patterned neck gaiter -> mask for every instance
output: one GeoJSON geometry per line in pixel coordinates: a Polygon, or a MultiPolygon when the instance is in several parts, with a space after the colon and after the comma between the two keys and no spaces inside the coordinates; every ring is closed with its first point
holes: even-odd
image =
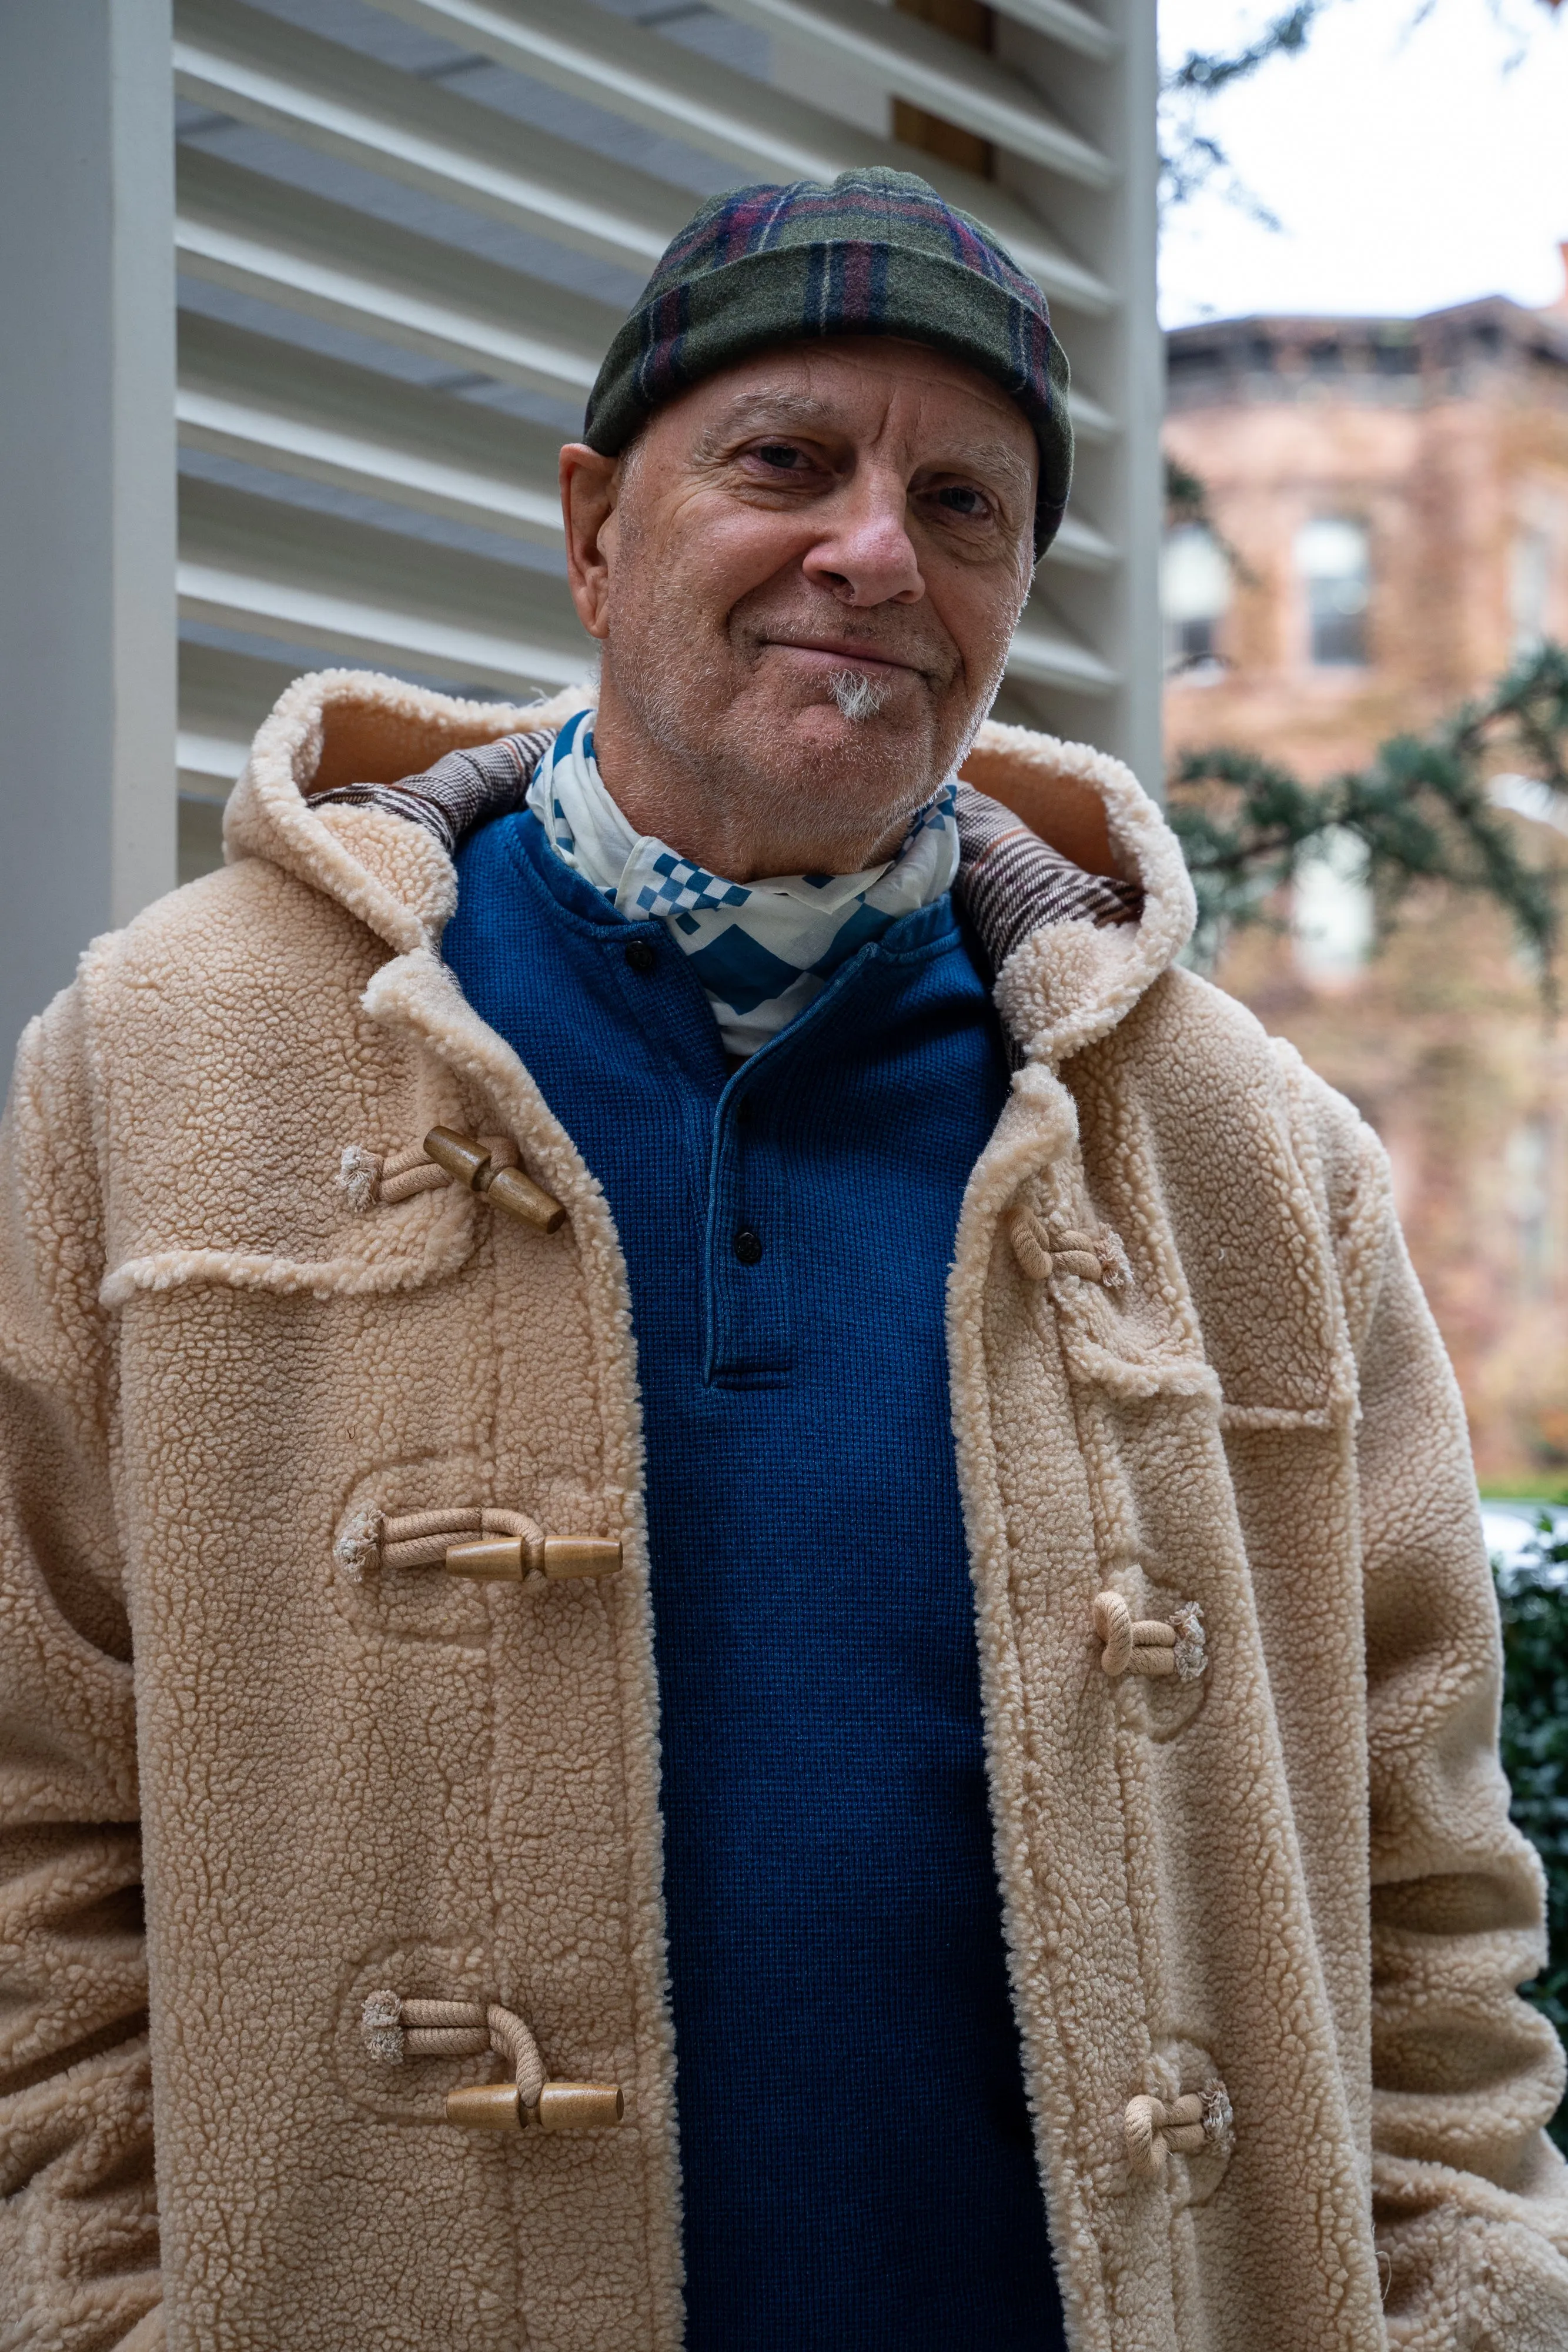
{"type": "Polygon", "coordinates": [[[558,856],[632,920],[658,917],[691,961],[711,1002],[728,1054],[750,1055],[804,1010],[843,962],[903,916],[934,901],[951,887],[959,864],[956,782],[950,779],[915,815],[897,856],[882,866],[847,876],[800,875],[731,884],[632,828],[602,782],[594,755],[591,709],[569,719],[538,764],[527,798],[558,856]]]}

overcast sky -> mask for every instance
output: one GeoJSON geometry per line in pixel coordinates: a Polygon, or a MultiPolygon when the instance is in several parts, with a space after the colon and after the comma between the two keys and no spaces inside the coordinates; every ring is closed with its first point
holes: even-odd
{"type": "MultiPolygon", "coordinates": [[[[1496,291],[1534,306],[1554,300],[1563,281],[1556,246],[1568,238],[1568,0],[1554,18],[1538,0],[1432,0],[1423,14],[1418,0],[1331,0],[1304,54],[1275,59],[1214,105],[1205,119],[1231,155],[1239,176],[1283,224],[1273,233],[1210,193],[1173,212],[1166,221],[1162,260],[1162,313],[1166,326],[1258,311],[1412,314],[1496,291]]],[[[1162,0],[1162,44],[1168,61],[1190,47],[1217,48],[1260,27],[1280,5],[1238,5],[1238,0],[1162,0]]]]}

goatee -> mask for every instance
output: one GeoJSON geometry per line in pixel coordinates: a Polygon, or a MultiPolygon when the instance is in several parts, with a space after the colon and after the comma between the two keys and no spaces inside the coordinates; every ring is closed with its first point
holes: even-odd
{"type": "Polygon", "coordinates": [[[891,684],[877,680],[857,669],[844,668],[831,672],[827,681],[830,692],[841,716],[848,721],[860,722],[877,716],[886,705],[891,694],[891,684]]]}

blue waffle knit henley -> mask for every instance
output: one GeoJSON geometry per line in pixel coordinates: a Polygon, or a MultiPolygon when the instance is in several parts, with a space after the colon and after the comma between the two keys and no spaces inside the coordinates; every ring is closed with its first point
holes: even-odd
{"type": "Polygon", "coordinates": [[[689,2352],[1049,2352],[1064,2342],[1008,1989],[983,1755],[975,1619],[951,1439],[944,1291],[964,1187],[1001,1108],[1008,1079],[997,1022],[946,897],[860,950],[806,1012],[731,1075],[702,984],[659,921],[629,922],[557,858],[527,812],[481,828],[464,847],[444,954],[476,1011],[515,1047],[605,1190],[626,1255],[645,1421],[648,1521],[662,1726],[665,1882],[684,2195],[689,2352]]]}

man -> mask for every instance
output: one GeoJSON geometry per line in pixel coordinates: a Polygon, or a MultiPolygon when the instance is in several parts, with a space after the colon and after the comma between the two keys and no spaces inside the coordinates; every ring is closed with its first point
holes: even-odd
{"type": "Polygon", "coordinates": [[[1393,1223],[1382,1152],[1349,1108],[1176,959],[1194,913],[1176,843],[1129,772],[1101,754],[985,722],[1033,568],[1068,491],[1065,372],[1037,289],[919,181],[873,172],[716,200],[674,245],[612,351],[561,473],[573,597],[603,657],[598,694],[510,712],[343,672],[299,681],[264,727],[228,813],[229,866],[99,943],[22,1045],[5,1133],[5,1930],[14,1957],[3,2340],[30,2347],[1050,2347],[1092,2352],[1568,2345],[1568,2199],[1542,2129],[1562,2088],[1556,2042],[1513,1990],[1539,1964],[1541,1886],[1494,1762],[1498,1635],[1457,1395],[1393,1223]]]}

